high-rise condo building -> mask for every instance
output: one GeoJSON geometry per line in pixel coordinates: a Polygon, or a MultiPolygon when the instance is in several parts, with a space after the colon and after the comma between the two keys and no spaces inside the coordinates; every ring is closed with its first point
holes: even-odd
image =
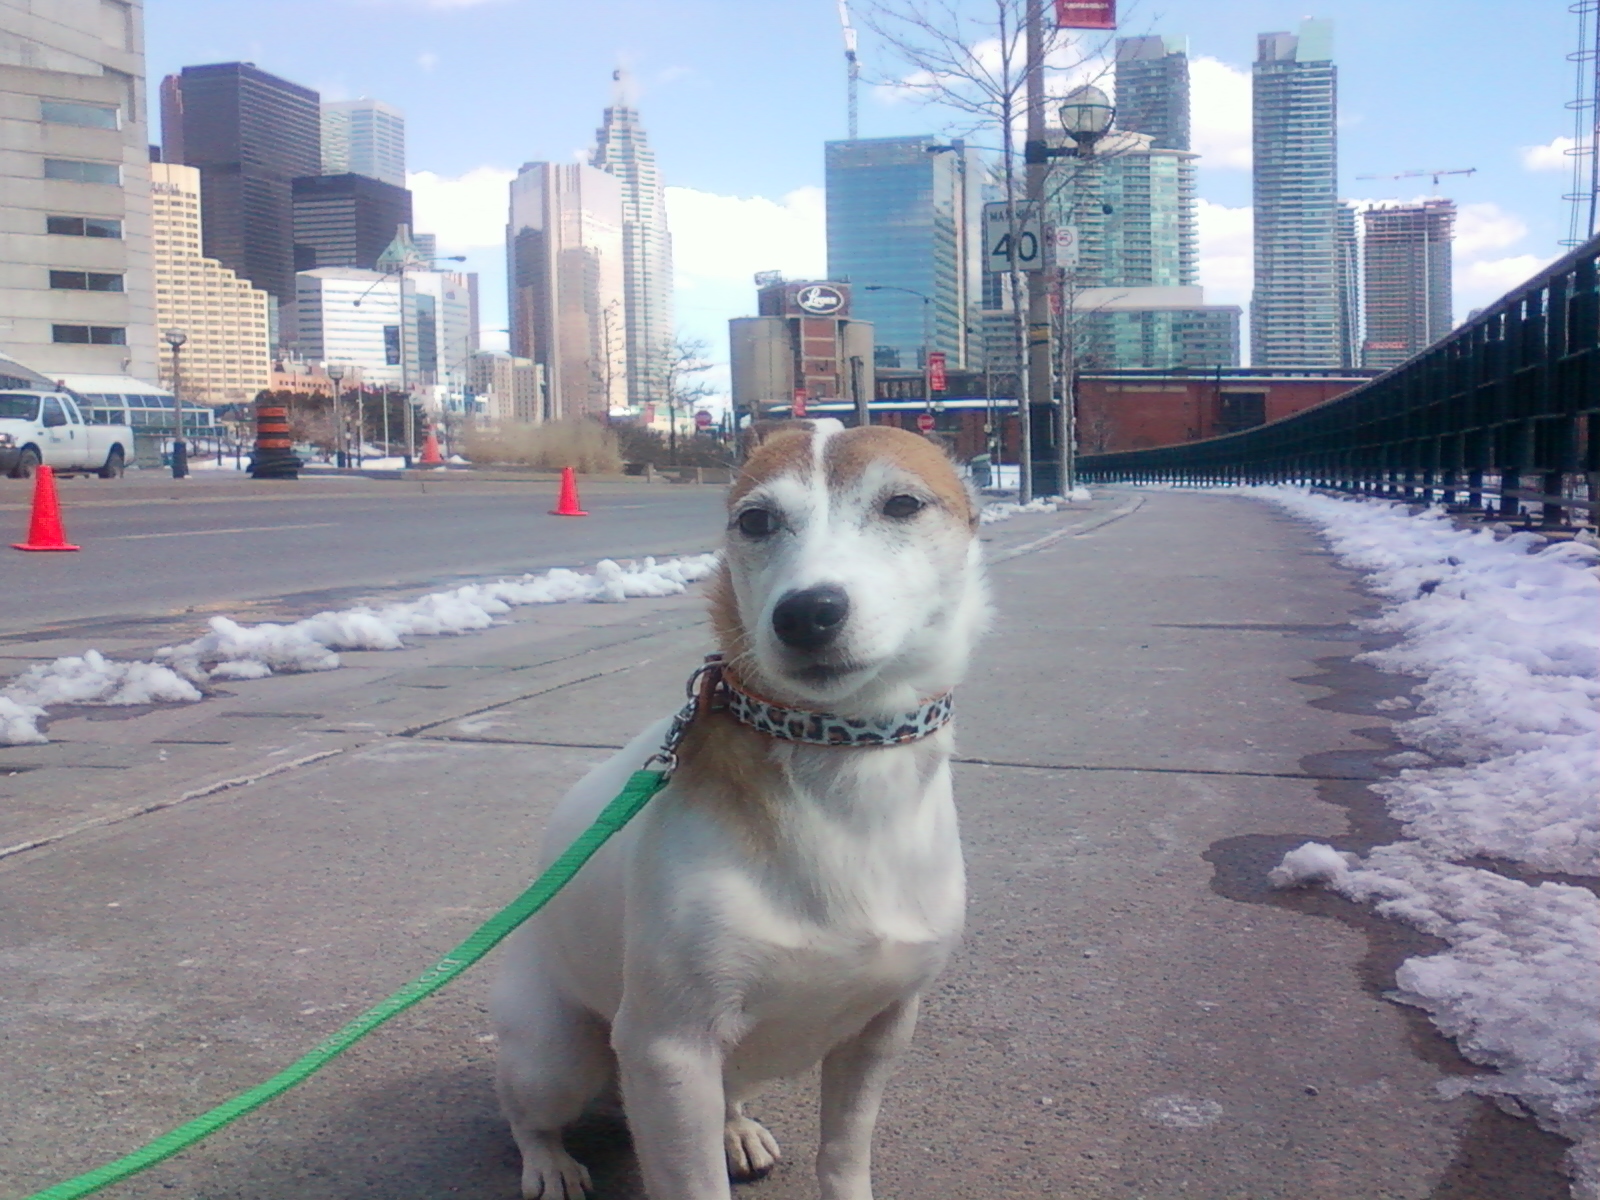
{"type": "Polygon", "coordinates": [[[1361,266],[1357,203],[1347,200],[1340,200],[1336,212],[1337,281],[1338,289],[1340,365],[1353,368],[1361,365],[1362,318],[1361,307],[1361,266]]]}
{"type": "Polygon", "coordinates": [[[363,98],[354,100],[323,102],[320,107],[321,138],[321,173],[331,175],[354,173],[382,181],[396,187],[404,187],[406,183],[405,119],[402,110],[379,100],[363,98]]]}
{"type": "Polygon", "coordinates": [[[877,341],[875,356],[879,367],[916,367],[927,350],[945,351],[952,366],[965,366],[969,357],[968,328],[979,298],[973,287],[978,239],[972,238],[980,208],[984,176],[978,154],[958,140],[947,145],[930,136],[838,140],[825,146],[826,219],[828,279],[851,283],[854,317],[873,325],[877,341]]]}
{"type": "Polygon", "coordinates": [[[543,367],[546,391],[545,417],[606,416],[611,409],[625,407],[628,397],[623,187],[620,178],[587,164],[526,163],[511,183],[507,247],[511,354],[533,360],[543,367]]]}
{"type": "Polygon", "coordinates": [[[321,171],[320,103],[317,92],[266,73],[247,62],[187,67],[162,82],[163,159],[200,168],[204,252],[272,295],[280,305],[293,303],[295,293],[292,180],[321,171]]]}
{"type": "Polygon", "coordinates": [[[1077,261],[1067,267],[1065,316],[1072,324],[1074,354],[1086,369],[1114,369],[1236,366],[1239,361],[1239,309],[1235,306],[1208,306],[1198,285],[1198,235],[1195,190],[1195,153],[1156,146],[1152,134],[1115,130],[1100,141],[1093,157],[1064,159],[1047,208],[1047,222],[1076,229],[1077,261]]]}
{"type": "Polygon", "coordinates": [[[1114,71],[1117,127],[1125,131],[1150,135],[1154,147],[1189,151],[1190,147],[1190,109],[1189,64],[1185,37],[1142,36],[1117,39],[1114,71]]]}
{"type": "Polygon", "coordinates": [[[294,264],[297,271],[336,266],[372,269],[402,224],[409,228],[412,222],[412,195],[408,190],[362,174],[350,173],[338,175],[309,175],[292,180],[294,247],[294,264]]]}
{"type": "Polygon", "coordinates": [[[154,244],[156,328],[181,330],[186,336],[177,373],[170,352],[160,355],[161,383],[181,394],[184,401],[215,405],[249,401],[270,385],[271,370],[267,294],[202,252],[200,170],[181,164],[151,163],[151,192],[154,244]]]}
{"type": "Polygon", "coordinates": [[[1362,366],[1383,369],[1398,365],[1448,333],[1453,324],[1452,245],[1456,208],[1451,200],[1436,198],[1415,203],[1380,205],[1364,212],[1365,337],[1362,366]]]}
{"type": "Polygon", "coordinates": [[[1338,203],[1336,195],[1336,78],[1331,21],[1306,19],[1297,33],[1261,33],[1253,73],[1253,173],[1255,277],[1250,317],[1252,362],[1258,366],[1342,366],[1338,255],[1338,203]]]}
{"type": "Polygon", "coordinates": [[[129,374],[153,384],[157,368],[144,70],[143,5],[138,0],[107,7],[106,19],[87,19],[67,0],[35,0],[31,4],[0,3],[0,217],[5,252],[0,255],[0,350],[52,378],[70,374],[129,374]]]}
{"type": "Polygon", "coordinates": [[[675,333],[672,302],[673,274],[671,244],[663,191],[654,154],[635,108],[630,105],[622,71],[613,74],[617,90],[611,107],[606,108],[591,160],[593,166],[617,178],[621,185],[623,221],[624,312],[628,369],[627,389],[630,406],[665,401],[671,362],[675,355],[675,333]]]}

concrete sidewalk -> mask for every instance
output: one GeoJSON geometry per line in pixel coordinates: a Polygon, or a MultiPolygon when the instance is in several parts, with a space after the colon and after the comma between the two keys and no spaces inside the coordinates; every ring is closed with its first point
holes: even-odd
{"type": "MultiPolygon", "coordinates": [[[[1369,603],[1306,528],[1249,498],[1155,492],[1103,494],[1086,510],[1022,517],[987,528],[999,620],[961,700],[958,781],[973,892],[968,942],[928,1003],[918,1039],[887,1100],[877,1143],[879,1199],[1216,1197],[1255,1200],[1554,1200],[1566,1192],[1554,1165],[1565,1146],[1471,1097],[1441,1102],[1433,1085],[1467,1068],[1420,1014],[1382,1000],[1398,959],[1429,947],[1334,897],[1266,893],[1262,876],[1284,850],[1312,837],[1355,849],[1392,836],[1365,784],[1395,748],[1377,702],[1408,685],[1351,663],[1362,642],[1350,623],[1369,603]]],[[[30,772],[1,779],[0,843],[57,839],[0,863],[0,1197],[17,1197],[110,1159],[268,1076],[424,967],[523,886],[544,813],[584,768],[679,700],[683,680],[709,643],[699,597],[543,609],[477,637],[430,640],[404,653],[351,655],[343,671],[238,684],[236,698],[106,720],[57,721],[62,746],[3,752],[30,772]],[[55,753],[137,760],[104,784],[44,761],[55,753]],[[139,817],[126,813],[188,792],[205,794],[139,817]]],[[[107,1196],[246,1200],[516,1196],[516,1153],[494,1107],[483,969],[385,1028],[293,1094],[107,1196]]],[[[775,1088],[754,1107],[786,1148],[780,1171],[742,1194],[774,1200],[813,1196],[814,1086],[809,1078],[775,1088]]],[[[620,1131],[596,1124],[573,1139],[605,1198],[641,1195],[620,1131]]]]}

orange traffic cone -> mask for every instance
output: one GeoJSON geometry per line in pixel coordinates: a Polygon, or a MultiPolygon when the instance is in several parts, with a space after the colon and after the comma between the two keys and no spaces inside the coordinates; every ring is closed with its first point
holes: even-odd
{"type": "Polygon", "coordinates": [[[36,469],[30,526],[27,542],[13,544],[14,548],[26,551],[77,551],[81,547],[66,542],[51,466],[40,465],[36,469]]]}
{"type": "Polygon", "coordinates": [[[420,465],[427,466],[441,466],[444,462],[435,433],[430,430],[426,435],[420,460],[420,465]]]}
{"type": "Polygon", "coordinates": [[[551,511],[551,515],[581,517],[590,515],[579,507],[574,468],[565,467],[562,473],[560,490],[557,509],[551,511]]]}

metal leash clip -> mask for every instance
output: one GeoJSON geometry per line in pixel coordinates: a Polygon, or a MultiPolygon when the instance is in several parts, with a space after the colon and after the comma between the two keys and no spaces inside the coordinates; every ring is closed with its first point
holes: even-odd
{"type": "Polygon", "coordinates": [[[716,708],[716,696],[722,685],[723,656],[718,652],[706,656],[704,663],[693,672],[686,683],[687,702],[675,715],[661,746],[644,764],[644,769],[651,769],[654,764],[659,764],[664,776],[669,777],[676,771],[679,761],[676,752],[696,717],[716,708]]]}

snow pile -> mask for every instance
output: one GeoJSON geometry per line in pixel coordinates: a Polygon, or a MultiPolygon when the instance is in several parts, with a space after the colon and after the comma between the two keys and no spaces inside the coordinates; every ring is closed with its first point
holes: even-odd
{"type": "Polygon", "coordinates": [[[1290,853],[1268,876],[1274,887],[1321,883],[1448,942],[1448,951],[1407,961],[1397,973],[1398,999],[1424,1009],[1467,1058],[1495,1072],[1449,1080],[1444,1090],[1487,1095],[1577,1143],[1569,1156],[1575,1196],[1600,1198],[1600,1008],[1593,999],[1600,974],[1600,900],[1588,889],[1552,882],[1533,885],[1459,862],[1484,856],[1547,872],[1600,876],[1600,578],[1595,548],[1575,543],[1543,545],[1537,537],[1460,531],[1439,511],[1413,516],[1394,503],[1334,499],[1290,488],[1258,488],[1251,491],[1319,524],[1342,562],[1367,573],[1366,585],[1388,603],[1369,628],[1401,635],[1395,646],[1360,656],[1384,670],[1421,676],[1415,715],[1394,728],[1416,751],[1397,757],[1398,776],[1373,786],[1402,824],[1407,840],[1375,849],[1363,859],[1311,842],[1290,853]]]}
{"type": "Polygon", "coordinates": [[[42,708],[52,705],[77,704],[138,705],[160,702],[187,702],[202,699],[195,685],[166,666],[143,662],[119,662],[106,659],[100,652],[90,649],[81,656],[61,657],[50,663],[34,665],[7,685],[3,695],[15,704],[42,708]]]}
{"type": "Polygon", "coordinates": [[[49,741],[37,727],[37,720],[46,715],[44,709],[34,705],[22,703],[0,693],[0,745],[16,745],[45,743],[49,741]]]}
{"type": "Polygon", "coordinates": [[[657,562],[654,558],[623,564],[603,559],[591,575],[563,569],[457,588],[375,608],[366,606],[323,612],[290,624],[264,623],[247,627],[226,617],[212,617],[209,632],[190,642],[157,650],[154,662],[115,662],[95,651],[34,666],[0,690],[0,745],[46,742],[36,723],[49,705],[77,703],[116,705],[199,701],[211,681],[262,678],[276,673],[333,670],[340,666],[339,650],[397,650],[409,636],[459,634],[486,628],[513,607],[579,601],[615,603],[638,597],[659,597],[679,594],[714,570],[718,556],[706,554],[657,562]]]}

